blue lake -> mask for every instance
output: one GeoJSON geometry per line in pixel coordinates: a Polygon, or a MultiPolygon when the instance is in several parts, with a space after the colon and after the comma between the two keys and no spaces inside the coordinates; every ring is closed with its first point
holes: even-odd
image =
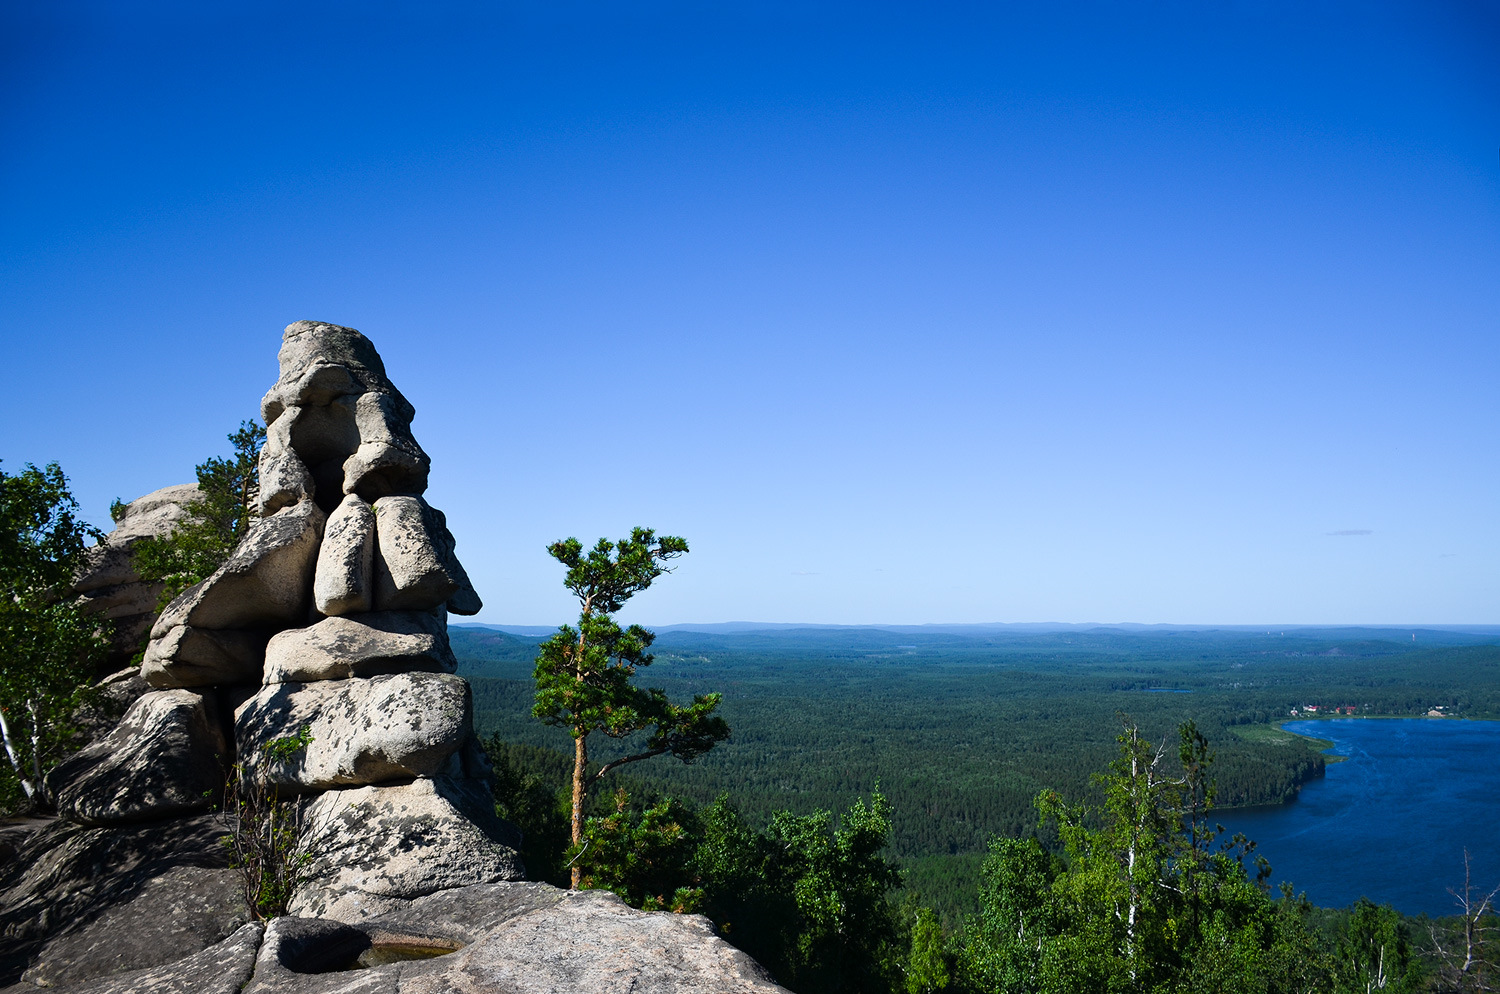
{"type": "Polygon", "coordinates": [[[1274,884],[1286,879],[1318,906],[1343,907],[1363,896],[1410,914],[1448,915],[1457,912],[1448,888],[1462,888],[1464,847],[1472,857],[1474,887],[1486,893],[1500,882],[1500,722],[1429,719],[1334,719],[1286,723],[1285,730],[1335,742],[1329,753],[1350,757],[1327,767],[1326,777],[1306,784],[1295,802],[1280,807],[1215,811],[1227,834],[1243,832],[1272,864],[1274,884]]]}

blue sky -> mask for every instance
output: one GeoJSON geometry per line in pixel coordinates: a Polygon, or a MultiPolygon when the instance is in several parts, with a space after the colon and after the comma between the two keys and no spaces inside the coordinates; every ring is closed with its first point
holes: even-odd
{"type": "Polygon", "coordinates": [[[1457,3],[944,5],[430,4],[57,4],[0,7],[0,455],[6,469],[59,460],[91,519],[106,524],[108,502],[188,479],[272,384],[281,328],[299,318],[348,324],[369,334],[419,414],[413,430],[434,461],[429,500],[446,511],[492,623],[557,624],[572,608],[544,545],[563,536],[619,536],[638,523],[688,537],[694,552],[626,611],[630,620],[878,622],[1499,623],[1500,16],[1492,5],[1457,3]]]}

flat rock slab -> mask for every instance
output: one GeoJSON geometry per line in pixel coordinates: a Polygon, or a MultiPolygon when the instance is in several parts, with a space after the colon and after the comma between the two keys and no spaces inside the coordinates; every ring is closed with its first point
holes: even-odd
{"type": "Polygon", "coordinates": [[[264,631],[214,630],[178,625],[148,644],[140,670],[142,678],[154,688],[201,687],[252,684],[260,680],[269,633],[264,631]]]}
{"type": "Polygon", "coordinates": [[[17,981],[39,952],[51,943],[89,927],[96,920],[142,895],[154,880],[182,867],[221,872],[226,869],[226,850],[218,843],[225,829],[212,816],[200,816],[118,827],[85,827],[59,819],[21,839],[16,855],[0,867],[0,986],[17,981]]]}
{"type": "MultiPolygon", "coordinates": [[[[116,974],[105,979],[59,988],[66,994],[238,994],[251,978],[263,928],[258,924],[245,924],[222,942],[162,966],[116,974]]],[[[22,991],[52,989],[18,984],[0,994],[18,994],[22,991]]]]}
{"type": "Polygon", "coordinates": [[[707,918],[635,911],[607,891],[565,892],[541,883],[500,883],[462,888],[411,901],[387,916],[350,925],[318,920],[281,920],[270,926],[247,994],[375,994],[692,994],[786,994],[754,960],[716,936],[707,918]],[[430,959],[396,963],[352,972],[308,972],[328,965],[318,961],[318,950],[328,950],[327,962],[342,959],[365,943],[403,937],[463,943],[457,951],[430,959]]]}
{"type": "Polygon", "coordinates": [[[411,899],[456,887],[524,879],[524,865],[514,848],[520,835],[494,815],[493,804],[486,783],[445,778],[420,779],[406,785],[329,791],[314,799],[304,815],[310,856],[305,882],[289,903],[292,914],[353,922],[387,913],[411,899]]]}
{"type": "Polygon", "coordinates": [[[310,627],[282,632],[272,639],[266,651],[263,678],[265,684],[347,679],[414,671],[452,673],[458,668],[448,640],[446,620],[441,611],[431,612],[380,612],[327,618],[310,627]]]}
{"type": "Polygon", "coordinates": [[[131,971],[162,966],[192,955],[225,939],[252,919],[243,896],[243,879],[238,870],[178,867],[148,881],[134,899],[111,909],[75,931],[66,933],[46,944],[24,975],[22,981],[48,988],[102,979],[131,971]]]}
{"type": "Polygon", "coordinates": [[[249,630],[282,628],[304,622],[311,604],[311,583],[325,516],[314,502],[306,500],[256,520],[228,560],[213,575],[183,592],[162,613],[152,631],[153,639],[163,637],[174,627],[185,626],[207,629],[249,630]]]}
{"type": "Polygon", "coordinates": [[[61,814],[75,821],[95,825],[156,819],[209,807],[213,795],[222,788],[229,753],[214,697],[193,691],[180,689],[151,692],[138,698],[108,735],[61,763],[47,777],[61,814]]]}
{"type": "Polygon", "coordinates": [[[238,709],[235,724],[240,759],[250,775],[265,776],[270,783],[299,792],[410,779],[446,771],[450,759],[472,734],[472,707],[469,683],[458,676],[430,673],[399,673],[368,678],[268,685],[238,709]],[[304,727],[311,733],[311,743],[288,759],[270,765],[261,757],[263,747],[273,740],[297,734],[304,727]]]}

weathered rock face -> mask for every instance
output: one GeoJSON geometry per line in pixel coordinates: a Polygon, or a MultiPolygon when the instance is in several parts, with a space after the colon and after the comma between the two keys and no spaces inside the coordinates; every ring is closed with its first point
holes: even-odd
{"type": "Polygon", "coordinates": [[[255,520],[229,560],[208,578],[186,590],[168,605],[152,628],[153,639],[160,639],[178,625],[214,630],[280,629],[305,622],[311,603],[311,584],[325,517],[316,505],[307,501],[255,520]]]}
{"type": "Polygon", "coordinates": [[[355,493],[346,496],[329,518],[317,563],[314,584],[315,608],[322,614],[332,616],[371,611],[374,605],[375,516],[371,506],[355,493]]]}
{"type": "Polygon", "coordinates": [[[73,587],[84,609],[110,619],[114,624],[109,665],[112,669],[120,666],[138,651],[140,641],[150,629],[155,617],[162,584],[143,582],[131,563],[134,549],[143,539],[166,536],[185,519],[187,506],[201,497],[197,484],[185,484],[164,488],[141,497],[127,504],[124,515],[102,542],[86,552],[85,565],[73,587]]]}
{"type": "Polygon", "coordinates": [[[248,918],[236,884],[226,869],[226,849],[217,841],[223,829],[211,816],[201,815],[137,824],[90,828],[60,819],[32,833],[19,847],[14,858],[0,865],[0,985],[16,982],[27,967],[40,966],[45,973],[66,973],[69,982],[106,975],[117,969],[161,965],[219,940],[248,918]],[[128,936],[114,930],[90,929],[105,916],[154,891],[154,881],[172,874],[174,883],[162,887],[140,907],[173,908],[170,915],[115,916],[128,936]],[[110,955],[108,933],[114,940],[146,955],[125,954],[123,960],[110,955]],[[81,947],[98,947],[106,958],[93,960],[81,947]]]}
{"type": "Polygon", "coordinates": [[[342,679],[408,671],[455,672],[457,665],[448,640],[446,621],[441,610],[424,612],[386,612],[330,617],[307,628],[290,630],[274,637],[265,651],[264,682],[268,684],[342,679]]]}
{"type": "Polygon", "coordinates": [[[154,967],[180,960],[224,940],[249,921],[249,912],[242,895],[239,874],[232,870],[179,866],[146,881],[136,896],[48,943],[21,978],[40,987],[57,987],[154,967]]]}
{"type": "Polygon", "coordinates": [[[114,974],[103,980],[66,988],[67,994],[238,994],[252,977],[256,953],[264,928],[256,922],[241,926],[229,938],[180,960],[171,961],[164,965],[114,974]]]}
{"type": "Polygon", "coordinates": [[[378,500],[374,506],[379,557],[376,574],[375,603],[380,610],[426,610],[445,604],[460,588],[459,580],[447,560],[446,529],[420,498],[408,496],[393,496],[378,500]]]}
{"type": "Polygon", "coordinates": [[[383,363],[370,341],[354,329],[303,320],[287,327],[279,355],[280,378],[262,401],[262,413],[269,432],[262,463],[262,502],[267,511],[311,496],[330,513],[347,494],[358,494],[368,502],[389,494],[419,494],[426,489],[429,459],[409,432],[415,410],[387,378],[383,363]],[[293,452],[305,471],[300,474],[285,456],[293,452]]]}
{"type": "Polygon", "coordinates": [[[372,787],[326,792],[316,799],[304,814],[312,860],[306,883],[298,889],[289,907],[294,915],[356,921],[389,912],[398,902],[465,885],[524,879],[525,870],[513,847],[520,838],[495,817],[487,786],[481,782],[440,777],[420,779],[404,786],[372,787]]]}
{"type": "Polygon", "coordinates": [[[268,685],[236,711],[236,735],[243,764],[251,775],[264,777],[269,783],[299,791],[326,790],[343,786],[377,784],[440,774],[472,734],[472,708],[467,680],[447,674],[403,673],[368,678],[268,685]],[[262,746],[274,739],[291,735],[306,727],[312,741],[288,761],[272,764],[263,759],[262,746]]]}
{"type": "Polygon", "coordinates": [[[715,935],[706,918],[635,911],[608,892],[569,893],[543,884],[496,883],[454,889],[409,901],[396,901],[384,916],[346,924],[324,919],[281,920],[269,926],[247,994],[352,994],[369,990],[403,994],[577,994],[785,994],[756,962],[715,935]],[[350,972],[331,972],[366,950],[377,952],[388,941],[404,941],[436,951],[459,946],[453,953],[350,972]]]}
{"type": "Polygon", "coordinates": [[[145,694],[132,705],[113,732],[61,763],[47,779],[62,815],[84,824],[104,824],[145,820],[173,814],[206,809],[223,783],[223,771],[230,754],[214,698],[188,690],[169,690],[145,694]]]}
{"type": "Polygon", "coordinates": [[[247,684],[255,682],[261,675],[268,637],[267,631],[215,630],[176,624],[148,645],[141,667],[141,675],[149,685],[160,688],[247,684]]]}

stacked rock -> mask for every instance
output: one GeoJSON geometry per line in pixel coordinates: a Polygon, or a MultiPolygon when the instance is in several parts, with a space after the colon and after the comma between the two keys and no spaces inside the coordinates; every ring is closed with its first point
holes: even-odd
{"type": "Polygon", "coordinates": [[[259,518],[225,565],[170,603],[154,624],[141,675],[163,694],[203,694],[233,708],[233,751],[249,776],[261,777],[284,793],[316,795],[307,806],[310,881],[293,898],[295,914],[351,919],[381,913],[389,902],[451,887],[524,878],[511,829],[495,818],[487,784],[488,767],[473,735],[470,687],[458,676],[447,634],[447,613],[476,614],[482,605],[454,552],[455,543],[442,514],[423,500],[430,462],[409,431],[415,410],[391,383],[372,343],[354,329],[306,321],[287,326],[279,356],[280,378],[261,403],[268,436],[260,458],[259,518]],[[311,741],[289,759],[266,761],[266,744],[305,731],[311,741]]]}

